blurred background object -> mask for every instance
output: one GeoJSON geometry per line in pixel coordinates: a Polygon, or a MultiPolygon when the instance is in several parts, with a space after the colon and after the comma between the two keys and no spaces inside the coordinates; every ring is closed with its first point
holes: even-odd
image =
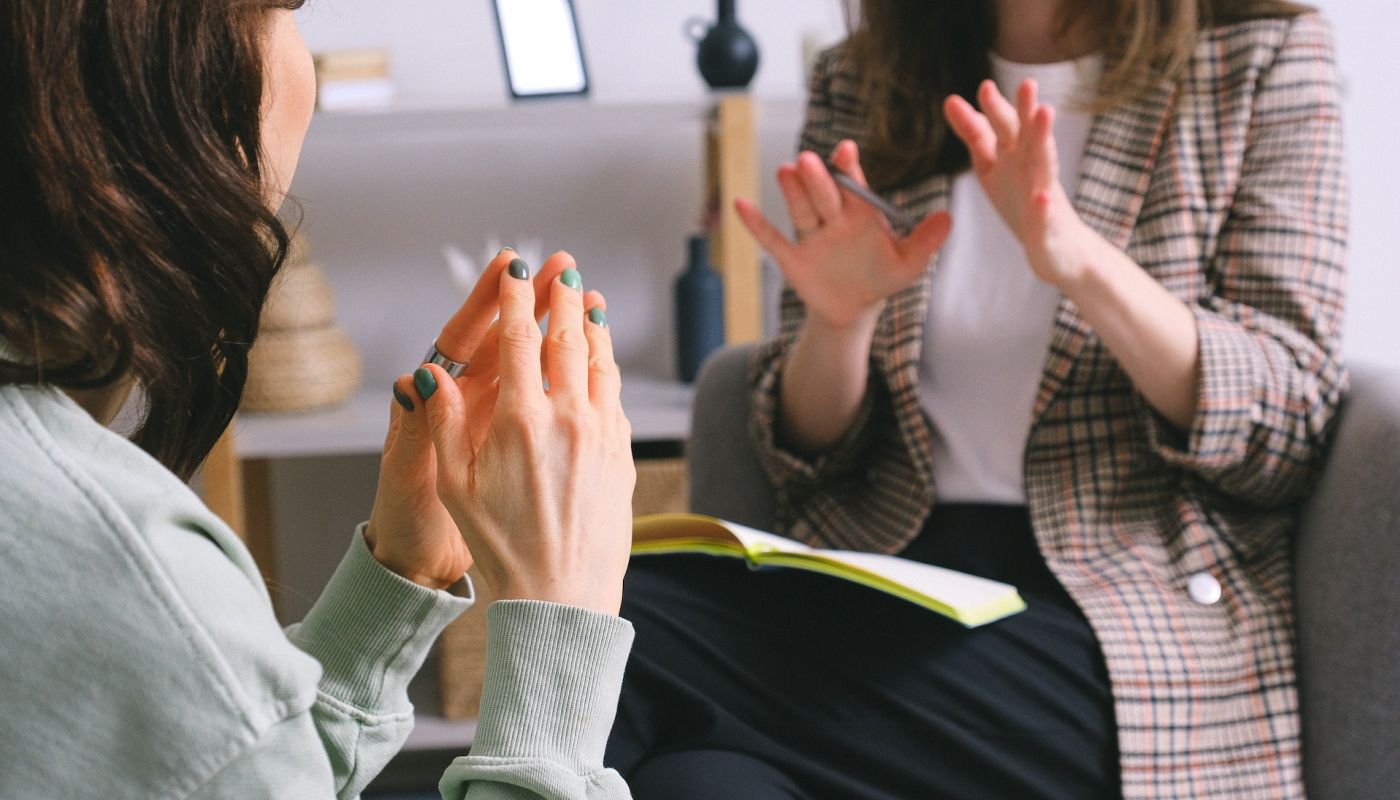
{"type": "Polygon", "coordinates": [[[298,411],[336,405],[352,395],[360,384],[361,370],[359,354],[348,336],[336,323],[331,287],[321,267],[308,259],[308,249],[304,238],[298,235],[294,240],[287,264],[275,280],[263,313],[260,334],[249,356],[249,371],[242,408],[246,411],[298,411]]]}
{"type": "Polygon", "coordinates": [[[687,26],[692,38],[697,41],[697,66],[706,83],[713,89],[746,88],[753,78],[759,66],[759,53],[756,41],[737,21],[735,0],[718,0],[717,21],[707,27],[705,21],[697,18],[691,20],[687,26]]]}
{"type": "Polygon", "coordinates": [[[330,51],[313,55],[317,86],[317,109],[326,112],[382,109],[392,107],[396,97],[396,88],[390,73],[389,50],[381,48],[330,51]]]}

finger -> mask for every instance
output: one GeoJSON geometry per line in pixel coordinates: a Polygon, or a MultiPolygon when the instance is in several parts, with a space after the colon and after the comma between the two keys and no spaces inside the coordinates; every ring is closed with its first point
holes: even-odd
{"type": "Polygon", "coordinates": [[[460,475],[463,465],[469,462],[471,442],[467,435],[465,404],[458,386],[438,364],[427,364],[415,371],[412,377],[413,390],[423,406],[406,416],[421,415],[425,422],[436,458],[440,478],[452,479],[460,475]]]}
{"type": "Polygon", "coordinates": [[[848,139],[840,141],[833,151],[832,162],[835,166],[862,186],[868,186],[866,178],[860,165],[858,147],[854,141],[848,139]]]}
{"type": "Polygon", "coordinates": [[[898,246],[903,261],[909,272],[916,273],[925,268],[930,258],[944,244],[951,229],[952,222],[949,213],[939,212],[930,215],[920,222],[898,246]]]}
{"type": "Polygon", "coordinates": [[[817,155],[808,151],[799,154],[797,165],[797,174],[812,201],[818,217],[824,222],[835,219],[841,214],[842,202],[840,192],[827,167],[817,155]]]}
{"type": "Polygon", "coordinates": [[[1040,106],[1033,117],[1029,132],[1036,171],[1035,179],[1035,187],[1042,190],[1047,188],[1058,179],[1058,156],[1053,134],[1053,127],[1055,112],[1051,106],[1040,106]]]}
{"type": "MultiPolygon", "coordinates": [[[[469,382],[481,382],[494,383],[498,376],[497,371],[499,363],[499,340],[500,326],[498,322],[492,324],[488,329],[461,378],[469,382]]],[[[607,302],[604,296],[596,290],[589,290],[585,295],[585,308],[597,307],[606,312],[607,302]]],[[[540,288],[537,284],[536,321],[542,320],[548,312],[548,296],[547,291],[543,298],[539,298],[540,288]]],[[[554,270],[556,276],[562,269],[554,270]]]]}
{"type": "Polygon", "coordinates": [[[969,149],[974,169],[980,173],[997,161],[997,137],[989,121],[960,96],[952,95],[945,100],[944,108],[945,116],[955,133],[969,149]]]}
{"type": "Polygon", "coordinates": [[[582,277],[576,269],[568,269],[551,285],[548,333],[545,339],[545,362],[549,384],[549,394],[556,402],[573,403],[586,402],[588,394],[588,344],[584,334],[584,315],[582,277]]]}
{"type": "Polygon", "coordinates": [[[493,382],[498,375],[500,348],[500,323],[496,322],[488,329],[467,368],[461,376],[462,380],[468,383],[493,382]]]}
{"type": "Polygon", "coordinates": [[[386,468],[412,472],[430,469],[433,458],[432,440],[423,404],[417,392],[412,374],[404,374],[395,380],[392,388],[395,402],[391,404],[391,432],[384,449],[386,468]]]}
{"type": "Polygon", "coordinates": [[[500,309],[498,358],[502,401],[526,407],[544,399],[543,380],[540,370],[540,361],[542,350],[542,336],[535,315],[536,297],[533,283],[527,279],[521,280],[506,272],[500,279],[500,309]]]}
{"type": "Polygon", "coordinates": [[[535,301],[535,308],[534,315],[537,320],[542,320],[549,310],[550,296],[550,289],[557,279],[565,270],[578,268],[572,255],[564,251],[557,251],[548,257],[540,267],[534,279],[535,301]]]}
{"type": "Polygon", "coordinates": [[[735,209],[741,220],[762,247],[768,252],[782,265],[787,264],[791,262],[793,244],[747,199],[739,198],[735,200],[735,209]]]}
{"type": "Polygon", "coordinates": [[[500,251],[487,266],[465,302],[444,327],[435,344],[438,351],[451,360],[467,364],[496,316],[498,304],[498,289],[500,275],[519,259],[513,250],[506,248],[500,251]]]}
{"type": "Polygon", "coordinates": [[[1004,151],[1013,148],[1016,144],[1019,127],[1016,117],[1015,110],[1003,96],[991,80],[986,80],[980,85],[978,93],[979,104],[982,112],[990,123],[996,135],[998,148],[1004,151]]]}
{"type": "Polygon", "coordinates": [[[1028,78],[1023,80],[1018,89],[1016,99],[1016,109],[1019,127],[1024,130],[1029,126],[1037,109],[1038,87],[1034,79],[1028,78]]]}
{"type": "Polygon", "coordinates": [[[783,193],[795,231],[810,231],[816,229],[821,223],[808,192],[798,176],[796,165],[784,164],[777,171],[779,185],[783,193]]]}
{"type": "Polygon", "coordinates": [[[605,414],[614,412],[620,408],[621,381],[619,368],[616,364],[611,334],[606,315],[601,307],[592,305],[587,313],[584,329],[589,349],[588,366],[588,385],[589,399],[595,407],[605,414]]]}

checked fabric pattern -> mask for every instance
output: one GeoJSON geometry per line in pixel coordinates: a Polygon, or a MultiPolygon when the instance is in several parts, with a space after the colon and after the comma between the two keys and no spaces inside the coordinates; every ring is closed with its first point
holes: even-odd
{"type": "MultiPolygon", "coordinates": [[[[1123,791],[1126,798],[1289,798],[1302,796],[1290,545],[1296,509],[1315,481],[1347,379],[1339,359],[1347,201],[1333,40],[1328,26],[1317,14],[1223,24],[1204,33],[1184,74],[1096,117],[1086,146],[1075,204],[1080,216],[1190,306],[1198,321],[1201,364],[1198,411],[1191,431],[1179,432],[1154,412],[1068,299],[1058,311],[1024,456],[1027,497],[1038,541],[1047,562],[1095,628],[1109,668],[1119,725],[1123,791]],[[1213,605],[1197,605],[1187,594],[1187,580],[1201,571],[1218,578],[1224,597],[1213,605]]],[[[871,348],[872,380],[856,425],[837,449],[813,461],[783,450],[774,438],[778,388],[786,354],[801,324],[804,309],[790,290],[784,296],[781,334],[758,351],[751,366],[753,437],[777,494],[784,533],[811,544],[896,553],[917,535],[935,499],[929,425],[918,400],[918,368],[934,260],[924,278],[888,302],[871,348]]],[[[801,147],[826,155],[841,138],[861,139],[864,116],[855,78],[842,64],[839,47],[825,54],[814,71],[801,147]]],[[[947,207],[950,178],[936,175],[891,195],[897,206],[918,216],[947,207]]]]}

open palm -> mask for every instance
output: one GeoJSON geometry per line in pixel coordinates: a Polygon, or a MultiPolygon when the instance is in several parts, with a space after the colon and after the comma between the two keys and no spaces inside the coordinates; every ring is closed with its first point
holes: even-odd
{"type": "MultiPolygon", "coordinates": [[[[778,169],[778,178],[796,233],[790,240],[747,200],[736,200],[736,211],[757,240],[776,260],[787,281],[812,313],[834,327],[846,327],[878,310],[885,299],[910,285],[923,271],[932,255],[946,239],[951,223],[947,213],[934,214],[922,221],[906,237],[899,237],[880,213],[855,195],[841,190],[820,158],[812,152],[802,152],[795,163],[785,164],[778,169]]],[[[835,147],[832,164],[861,184],[866,185],[855,143],[847,140],[835,147]]]]}
{"type": "Polygon", "coordinates": [[[992,81],[984,81],[977,92],[981,113],[963,98],[951,95],[944,104],[945,114],[953,130],[969,148],[974,172],[992,203],[1022,245],[1034,270],[1040,279],[1061,286],[1074,277],[1074,253],[1081,235],[1086,232],[1060,181],[1058,158],[1053,133],[1054,109],[1038,102],[1037,84],[1028,78],[1018,89],[1015,107],[1003,96],[992,81]]]}

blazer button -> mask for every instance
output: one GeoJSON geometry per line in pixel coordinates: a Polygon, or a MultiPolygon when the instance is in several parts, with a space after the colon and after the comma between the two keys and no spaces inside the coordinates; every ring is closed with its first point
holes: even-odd
{"type": "Polygon", "coordinates": [[[1189,579],[1187,589],[1192,600],[1202,605],[1212,605],[1220,600],[1222,591],[1219,581],[1209,573],[1203,572],[1192,575],[1189,579]]]}

